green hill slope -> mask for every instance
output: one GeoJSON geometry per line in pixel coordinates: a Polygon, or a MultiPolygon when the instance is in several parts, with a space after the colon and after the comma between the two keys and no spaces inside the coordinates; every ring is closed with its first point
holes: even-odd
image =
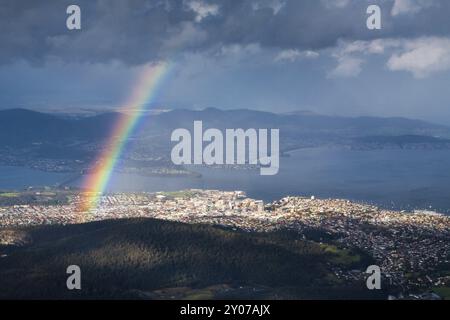
{"type": "Polygon", "coordinates": [[[365,268],[368,262],[364,256],[338,249],[329,250],[326,245],[300,240],[301,236],[287,231],[274,233],[246,233],[205,225],[193,225],[149,219],[132,219],[97,222],[79,225],[34,227],[15,229],[22,239],[28,239],[28,244],[20,247],[0,247],[0,252],[8,255],[0,259],[0,298],[170,298],[218,298],[222,297],[245,298],[366,298],[371,294],[364,283],[349,283],[343,284],[334,277],[331,268],[365,268]],[[80,266],[82,274],[82,291],[70,291],[66,289],[66,267],[73,264],[80,266]]]}

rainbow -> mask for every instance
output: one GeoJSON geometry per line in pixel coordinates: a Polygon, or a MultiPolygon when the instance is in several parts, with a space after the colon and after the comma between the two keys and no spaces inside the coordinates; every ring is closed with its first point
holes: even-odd
{"type": "Polygon", "coordinates": [[[146,66],[141,73],[134,89],[127,102],[120,111],[120,115],[106,143],[106,146],[96,159],[91,171],[83,182],[82,186],[85,191],[79,210],[85,213],[89,213],[98,206],[101,197],[104,193],[116,165],[126,145],[129,138],[140,119],[145,113],[146,105],[155,101],[161,87],[173,69],[173,63],[167,62],[146,66]]]}

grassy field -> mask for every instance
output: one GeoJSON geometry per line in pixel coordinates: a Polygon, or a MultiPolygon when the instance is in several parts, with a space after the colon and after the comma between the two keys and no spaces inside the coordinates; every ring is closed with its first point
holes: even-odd
{"type": "Polygon", "coordinates": [[[64,204],[68,203],[69,198],[77,191],[65,190],[49,190],[45,189],[41,190],[37,189],[35,190],[27,190],[18,192],[14,191],[4,191],[0,192],[0,206],[25,205],[47,205],[64,204]]]}
{"type": "Polygon", "coordinates": [[[441,297],[446,300],[450,300],[450,287],[436,287],[431,291],[433,291],[441,297]]]}
{"type": "Polygon", "coordinates": [[[0,193],[0,197],[11,198],[19,197],[20,195],[20,193],[14,192],[7,192],[3,193],[0,193]]]}
{"type": "Polygon", "coordinates": [[[324,252],[333,254],[332,255],[332,259],[334,263],[345,266],[350,267],[357,264],[361,262],[361,257],[360,255],[350,251],[350,250],[345,249],[341,249],[334,245],[328,244],[320,244],[320,245],[324,250],[324,252]]]}

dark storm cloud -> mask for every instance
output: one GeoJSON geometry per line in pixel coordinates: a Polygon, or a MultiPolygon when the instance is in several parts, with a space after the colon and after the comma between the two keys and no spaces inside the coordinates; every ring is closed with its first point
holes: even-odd
{"type": "Polygon", "coordinates": [[[202,51],[228,44],[247,44],[256,43],[263,47],[287,49],[317,50],[335,45],[338,39],[363,40],[384,37],[415,37],[425,35],[448,35],[450,31],[448,16],[450,12],[450,0],[429,1],[434,5],[421,8],[423,0],[410,0],[415,5],[410,12],[392,15],[394,0],[355,0],[351,1],[343,0],[216,0],[210,1],[202,0],[133,0],[129,1],[117,0],[64,1],[34,0],[24,1],[0,0],[0,63],[4,64],[21,58],[36,64],[53,57],[71,61],[102,62],[117,60],[132,64],[142,63],[189,51],[202,51]],[[383,31],[368,31],[365,26],[367,4],[379,4],[383,11],[383,31]],[[68,31],[65,26],[66,8],[69,4],[79,4],[82,10],[82,31],[68,31]]]}

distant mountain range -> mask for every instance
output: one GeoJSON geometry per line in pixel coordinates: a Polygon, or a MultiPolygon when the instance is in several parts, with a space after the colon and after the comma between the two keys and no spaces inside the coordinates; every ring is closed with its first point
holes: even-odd
{"type": "Polygon", "coordinates": [[[17,147],[40,143],[70,143],[76,141],[93,141],[104,138],[107,135],[118,115],[117,113],[107,113],[96,116],[70,119],[55,115],[37,112],[24,109],[11,109],[9,110],[0,111],[0,140],[2,145],[17,147]]]}
{"type": "MultiPolygon", "coordinates": [[[[450,127],[429,123],[424,121],[401,118],[349,117],[328,116],[305,112],[285,114],[279,114],[250,110],[231,110],[227,111],[211,108],[199,111],[185,110],[175,110],[152,117],[152,120],[144,122],[145,126],[142,132],[148,135],[168,133],[177,128],[191,128],[194,120],[202,120],[205,128],[211,127],[220,129],[233,128],[276,128],[280,129],[281,150],[288,150],[307,146],[328,145],[351,145],[362,142],[358,138],[380,136],[385,137],[414,136],[418,137],[423,136],[445,139],[450,138],[450,127]]],[[[413,139],[409,141],[414,144],[413,139]]]]}
{"type": "MultiPolygon", "coordinates": [[[[450,148],[450,127],[417,120],[401,118],[355,117],[326,116],[303,111],[286,114],[280,114],[243,109],[235,110],[223,110],[210,108],[199,111],[180,109],[143,116],[132,138],[133,142],[129,147],[127,156],[132,160],[159,158],[170,158],[170,133],[177,128],[192,129],[194,120],[202,120],[204,128],[216,128],[220,129],[233,128],[280,128],[280,142],[282,152],[304,147],[325,146],[341,146],[366,149],[392,147],[407,148],[411,146],[429,148],[450,148]]],[[[13,164],[20,155],[22,162],[34,159],[59,159],[78,160],[85,163],[92,159],[104,145],[104,139],[109,136],[120,115],[119,113],[108,113],[86,117],[66,117],[21,109],[0,110],[0,161],[8,159],[8,164],[13,164]]]]}
{"type": "MultiPolygon", "coordinates": [[[[444,138],[450,138],[450,127],[434,124],[419,120],[413,120],[405,118],[349,117],[328,116],[305,112],[284,114],[278,114],[244,109],[227,111],[211,108],[198,111],[182,109],[169,111],[155,115],[144,116],[142,121],[143,125],[138,133],[143,137],[147,134],[163,134],[171,131],[176,128],[191,128],[194,120],[202,120],[205,127],[212,127],[221,129],[230,128],[279,128],[281,132],[281,139],[290,137],[301,138],[309,138],[332,141],[369,136],[424,136],[444,138]]],[[[106,113],[90,117],[70,118],[22,109],[0,110],[0,138],[3,145],[17,146],[38,143],[57,143],[76,140],[90,142],[101,140],[107,136],[120,114],[116,113],[106,113]]]]}

